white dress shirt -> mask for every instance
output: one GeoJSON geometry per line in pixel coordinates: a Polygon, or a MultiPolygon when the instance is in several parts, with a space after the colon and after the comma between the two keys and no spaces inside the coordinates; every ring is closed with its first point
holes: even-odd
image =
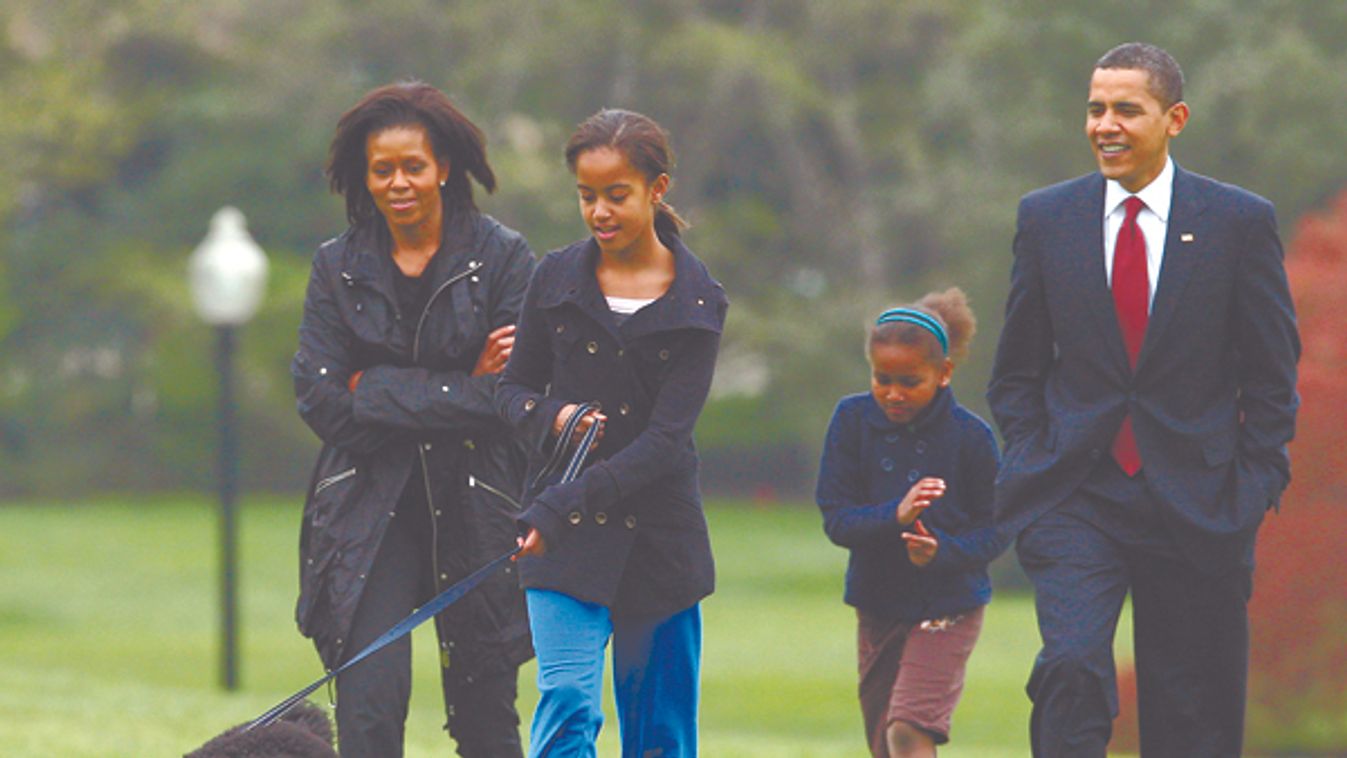
{"type": "MultiPolygon", "coordinates": [[[[1145,204],[1138,214],[1137,221],[1146,243],[1147,270],[1149,283],[1148,308],[1152,305],[1157,286],[1164,254],[1164,247],[1173,192],[1174,165],[1172,159],[1167,157],[1163,170],[1152,182],[1135,194],[1145,204]]],[[[1111,287],[1115,244],[1118,233],[1125,219],[1124,201],[1133,194],[1124,189],[1116,180],[1107,180],[1104,202],[1104,248],[1106,275],[1111,287]]]]}

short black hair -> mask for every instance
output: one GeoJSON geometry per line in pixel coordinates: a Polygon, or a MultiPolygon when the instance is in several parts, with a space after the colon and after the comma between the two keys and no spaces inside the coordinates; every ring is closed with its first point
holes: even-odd
{"type": "Polygon", "coordinates": [[[1183,99],[1184,77],[1180,66],[1170,54],[1158,46],[1141,42],[1129,42],[1117,46],[1105,53],[1095,64],[1095,69],[1127,69],[1142,70],[1148,73],[1150,91],[1166,110],[1183,99]]]}

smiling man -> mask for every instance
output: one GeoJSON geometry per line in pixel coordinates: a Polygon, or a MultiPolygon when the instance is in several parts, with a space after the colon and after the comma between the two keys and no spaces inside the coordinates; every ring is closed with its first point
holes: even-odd
{"type": "Polygon", "coordinates": [[[1019,206],[1010,289],[988,400],[1006,441],[996,494],[998,522],[1018,535],[1017,555],[1034,585],[1041,646],[1027,689],[1034,706],[1029,730],[1035,756],[1104,757],[1118,703],[1112,642],[1124,598],[1131,593],[1142,749],[1145,756],[1238,756],[1242,742],[1248,651],[1248,613],[1255,532],[1290,480],[1286,444],[1293,435],[1298,400],[1295,389],[1299,345],[1272,205],[1258,195],[1184,170],[1171,160],[1169,148],[1189,120],[1181,69],[1168,53],[1152,45],[1128,42],[1103,55],[1091,75],[1084,129],[1099,171],[1028,194],[1019,206]]]}

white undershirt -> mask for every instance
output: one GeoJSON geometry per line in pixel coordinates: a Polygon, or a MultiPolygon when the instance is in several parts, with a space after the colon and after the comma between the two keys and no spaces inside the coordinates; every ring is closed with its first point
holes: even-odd
{"type": "Polygon", "coordinates": [[[605,296],[608,306],[612,312],[629,316],[654,301],[654,298],[627,298],[611,296],[605,296]]]}
{"type": "MultiPolygon", "coordinates": [[[[1152,182],[1135,194],[1144,204],[1137,217],[1137,221],[1146,243],[1147,270],[1150,287],[1148,307],[1153,303],[1164,254],[1164,246],[1173,192],[1174,163],[1168,156],[1161,173],[1152,182]]],[[[1133,194],[1124,189],[1116,180],[1107,180],[1104,204],[1104,248],[1106,275],[1111,286],[1114,252],[1118,232],[1125,219],[1124,201],[1133,194]]]]}

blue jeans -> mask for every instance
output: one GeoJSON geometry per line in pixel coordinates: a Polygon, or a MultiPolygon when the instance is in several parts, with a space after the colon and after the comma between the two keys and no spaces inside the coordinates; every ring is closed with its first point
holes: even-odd
{"type": "Polygon", "coordinates": [[[531,724],[530,758],[592,758],[595,754],[595,741],[602,725],[601,690],[604,651],[611,636],[613,644],[614,687],[624,756],[658,755],[662,758],[691,758],[697,755],[697,723],[701,637],[701,617],[699,604],[665,618],[629,617],[555,591],[529,589],[526,593],[534,644],[537,655],[540,699],[531,724]]]}

